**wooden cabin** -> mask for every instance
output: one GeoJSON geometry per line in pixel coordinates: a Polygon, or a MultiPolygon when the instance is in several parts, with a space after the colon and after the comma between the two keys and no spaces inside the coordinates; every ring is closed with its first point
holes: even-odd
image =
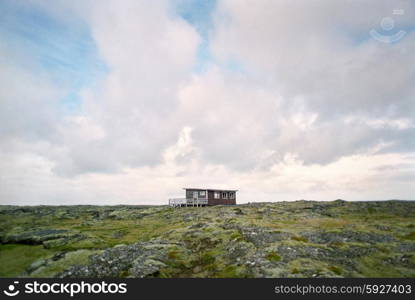
{"type": "Polygon", "coordinates": [[[201,206],[224,205],[236,205],[236,194],[237,190],[210,189],[196,188],[184,188],[185,192],[185,198],[175,198],[169,199],[169,205],[174,207],[189,206],[201,206]]]}

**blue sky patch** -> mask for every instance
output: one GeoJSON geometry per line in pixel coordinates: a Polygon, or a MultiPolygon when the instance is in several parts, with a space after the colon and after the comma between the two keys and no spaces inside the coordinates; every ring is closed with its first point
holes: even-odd
{"type": "Polygon", "coordinates": [[[201,37],[202,41],[198,47],[197,58],[197,62],[194,68],[194,72],[202,72],[206,69],[208,65],[215,61],[211,54],[209,47],[209,33],[213,26],[212,15],[214,10],[216,6],[216,0],[184,0],[180,1],[176,8],[177,13],[185,20],[195,28],[201,37]]]}
{"type": "MultiPolygon", "coordinates": [[[[94,84],[98,78],[108,71],[106,65],[98,56],[97,49],[88,27],[82,21],[72,18],[70,25],[55,18],[46,11],[32,3],[3,0],[0,3],[0,39],[12,50],[16,50],[16,64],[23,63],[20,59],[22,56],[29,60],[36,68],[49,75],[53,83],[68,91],[68,95],[61,99],[63,106],[77,107],[80,103],[79,94],[80,90],[94,84]]],[[[37,72],[37,69],[28,71],[37,72]]]]}
{"type": "Polygon", "coordinates": [[[229,59],[224,62],[220,61],[213,56],[210,50],[210,33],[214,26],[212,16],[216,8],[217,0],[181,0],[176,7],[176,11],[179,15],[196,29],[202,39],[197,52],[197,62],[193,69],[194,72],[198,73],[202,73],[208,69],[209,65],[214,64],[230,71],[237,72],[244,72],[244,68],[241,62],[240,62],[235,59],[229,59]]]}

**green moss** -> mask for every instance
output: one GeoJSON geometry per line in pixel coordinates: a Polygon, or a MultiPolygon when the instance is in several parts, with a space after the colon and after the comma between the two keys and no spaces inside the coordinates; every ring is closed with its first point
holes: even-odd
{"type": "Polygon", "coordinates": [[[208,264],[203,268],[211,274],[213,274],[217,273],[217,272],[219,268],[219,266],[218,265],[214,263],[209,263],[211,264],[208,264]]]}
{"type": "Polygon", "coordinates": [[[309,241],[308,240],[306,237],[298,236],[295,236],[291,237],[291,239],[296,241],[305,242],[305,243],[309,241]]]}
{"type": "Polygon", "coordinates": [[[310,277],[314,275],[319,275],[324,277],[329,275],[330,274],[326,272],[329,268],[329,265],[325,262],[313,259],[305,258],[299,258],[301,259],[296,259],[288,263],[288,267],[290,268],[292,274],[300,274],[301,277],[310,277]]]}
{"type": "Polygon", "coordinates": [[[336,248],[340,248],[345,246],[347,244],[343,242],[334,242],[327,244],[331,247],[336,248]]]}
{"type": "Polygon", "coordinates": [[[275,251],[272,251],[268,253],[266,257],[269,261],[276,262],[280,261],[281,260],[281,256],[276,253],[275,251]]]}
{"type": "Polygon", "coordinates": [[[230,235],[230,240],[240,241],[245,239],[244,238],[242,234],[238,231],[235,232],[230,235]]]}
{"type": "Polygon", "coordinates": [[[402,266],[397,265],[393,262],[394,254],[381,254],[378,253],[366,256],[360,259],[360,264],[358,264],[358,271],[365,277],[377,277],[381,278],[390,277],[411,277],[415,276],[415,270],[411,270],[402,266]]]}
{"type": "Polygon", "coordinates": [[[390,247],[386,244],[376,244],[375,247],[378,251],[383,252],[381,253],[389,254],[393,253],[390,247]]]}
{"type": "Polygon", "coordinates": [[[90,255],[94,254],[99,253],[98,251],[82,250],[76,250],[78,251],[69,252],[65,254],[64,258],[59,260],[55,262],[51,262],[51,263],[38,269],[31,274],[31,277],[53,277],[57,274],[74,265],[84,265],[88,263],[88,259],[90,255]]]}
{"type": "Polygon", "coordinates": [[[244,278],[249,277],[249,273],[247,272],[246,268],[241,266],[236,266],[231,265],[227,266],[223,269],[218,271],[218,272],[215,277],[220,278],[244,278]]]}
{"type": "Polygon", "coordinates": [[[206,265],[211,264],[215,261],[215,257],[212,253],[208,252],[203,253],[200,257],[200,261],[202,265],[206,265]]]}
{"type": "Polygon", "coordinates": [[[192,264],[194,264],[196,260],[193,255],[187,254],[187,255],[176,249],[168,250],[167,257],[167,261],[165,261],[167,267],[161,269],[158,277],[165,278],[175,277],[179,277],[182,275],[191,274],[190,269],[192,268],[192,264]]]}
{"type": "Polygon", "coordinates": [[[40,245],[36,246],[28,245],[6,244],[8,245],[0,245],[0,277],[16,277],[20,275],[26,268],[30,266],[30,264],[39,259],[46,258],[51,256],[56,252],[52,250],[45,249],[40,245]]]}
{"type": "Polygon", "coordinates": [[[169,259],[174,260],[174,259],[178,259],[180,257],[180,253],[179,251],[174,249],[175,250],[170,250],[167,255],[169,259]]]}
{"type": "Polygon", "coordinates": [[[121,271],[120,274],[120,278],[126,278],[130,276],[130,274],[128,270],[123,270],[125,271],[121,271]]]}
{"type": "Polygon", "coordinates": [[[342,268],[341,268],[337,266],[332,265],[328,267],[329,270],[338,275],[341,275],[343,271],[342,268]]]}
{"type": "Polygon", "coordinates": [[[404,236],[403,235],[403,239],[411,240],[415,240],[415,231],[413,232],[412,232],[404,236]]]}

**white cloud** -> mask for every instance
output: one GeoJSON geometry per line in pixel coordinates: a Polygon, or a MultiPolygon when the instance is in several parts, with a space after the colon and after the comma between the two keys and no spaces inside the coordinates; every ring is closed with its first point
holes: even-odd
{"type": "Polygon", "coordinates": [[[308,108],[319,112],[320,116],[326,118],[337,118],[339,114],[364,112],[373,114],[394,113],[402,115],[413,115],[413,90],[409,83],[414,81],[413,68],[408,62],[414,60],[414,41],[412,32],[398,44],[383,44],[370,37],[369,30],[378,27],[382,18],[391,15],[393,8],[400,7],[405,9],[406,15],[396,17],[397,26],[414,25],[415,5],[407,1],[359,1],[337,2],[322,0],[305,3],[301,1],[261,1],[256,5],[249,5],[242,1],[225,0],[219,2],[216,25],[216,29],[212,34],[212,48],[215,54],[224,60],[230,57],[239,61],[252,73],[271,85],[279,87],[286,97],[292,98],[297,96],[306,97],[305,103],[308,108]],[[399,106],[393,111],[394,106],[399,106]]]}
{"type": "Polygon", "coordinates": [[[18,66],[23,56],[16,56],[12,64],[1,61],[0,78],[4,88],[0,90],[1,144],[1,203],[32,204],[46,203],[53,204],[87,203],[106,204],[125,203],[164,204],[168,196],[180,194],[183,186],[200,186],[241,189],[239,201],[260,201],[306,199],[328,200],[338,198],[354,200],[398,198],[410,198],[414,191],[407,178],[413,178],[415,163],[413,157],[415,74],[411,62],[415,57],[415,42],[411,31],[400,43],[383,44],[371,38],[368,32],[395,8],[404,8],[406,13],[397,20],[397,25],[407,28],[413,25],[415,6],[407,1],[395,1],[392,8],[389,1],[350,1],[343,3],[319,0],[310,2],[288,0],[247,2],[230,0],[218,1],[212,29],[209,33],[209,46],[213,57],[205,72],[194,72],[201,38],[193,27],[178,16],[170,1],[130,1],[77,2],[59,1],[35,3],[70,26],[75,19],[80,19],[89,27],[100,57],[108,65],[108,73],[101,81],[83,90],[80,112],[70,115],[62,114],[56,100],[65,93],[43,74],[34,73],[32,68],[18,66]],[[230,60],[241,66],[240,70],[227,67],[230,60]],[[75,17],[63,14],[69,9],[75,17]]]}
{"type": "MultiPolygon", "coordinates": [[[[55,170],[63,174],[74,175],[85,172],[106,171],[111,172],[127,166],[155,165],[162,160],[162,152],[173,142],[181,124],[174,117],[174,112],[177,108],[177,90],[186,81],[194,65],[199,41],[199,37],[194,28],[172,13],[167,1],[155,1],[150,3],[143,1],[125,1],[121,4],[117,1],[106,1],[98,7],[94,6],[88,15],[88,21],[100,54],[110,70],[108,75],[95,91],[87,92],[83,100],[83,117],[88,123],[102,131],[102,138],[98,140],[93,139],[87,140],[73,137],[71,125],[67,129],[68,133],[62,132],[67,155],[70,159],[58,161],[55,170]]],[[[83,127],[77,129],[83,132],[83,127]]]]}
{"type": "Polygon", "coordinates": [[[326,163],[345,155],[353,154],[373,146],[383,140],[392,140],[405,149],[408,145],[408,137],[413,135],[413,130],[407,130],[398,135],[385,130],[385,126],[374,126],[373,119],[406,120],[402,126],[387,126],[400,130],[409,129],[415,113],[414,107],[415,91],[412,84],[415,80],[412,64],[407,63],[415,59],[413,32],[398,43],[385,45],[370,37],[370,28],[378,28],[382,18],[393,13],[393,9],[398,7],[405,10],[404,16],[395,16],[397,26],[414,26],[415,6],[407,1],[349,1],[344,3],[322,0],[305,3],[301,1],[261,1],[254,6],[242,1],[225,0],[218,3],[216,28],[212,35],[212,50],[222,60],[235,59],[244,65],[246,73],[265,87],[276,87],[283,99],[280,105],[279,127],[281,134],[274,130],[275,149],[297,153],[306,163],[321,162],[326,163]],[[350,117],[368,120],[357,124],[345,124],[350,117]],[[298,123],[301,115],[314,121],[307,125],[298,123]]]}

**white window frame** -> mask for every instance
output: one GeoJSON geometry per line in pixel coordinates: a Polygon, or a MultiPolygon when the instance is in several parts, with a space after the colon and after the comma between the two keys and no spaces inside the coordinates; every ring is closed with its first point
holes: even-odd
{"type": "Polygon", "coordinates": [[[228,199],[228,193],[226,192],[222,192],[222,199],[228,199]]]}
{"type": "Polygon", "coordinates": [[[229,199],[235,199],[235,192],[229,192],[229,199]]]}
{"type": "Polygon", "coordinates": [[[214,199],[220,199],[221,194],[220,193],[220,192],[215,191],[214,194],[214,199]]]}
{"type": "Polygon", "coordinates": [[[206,191],[199,191],[199,196],[201,197],[205,197],[206,195],[206,191]]]}

